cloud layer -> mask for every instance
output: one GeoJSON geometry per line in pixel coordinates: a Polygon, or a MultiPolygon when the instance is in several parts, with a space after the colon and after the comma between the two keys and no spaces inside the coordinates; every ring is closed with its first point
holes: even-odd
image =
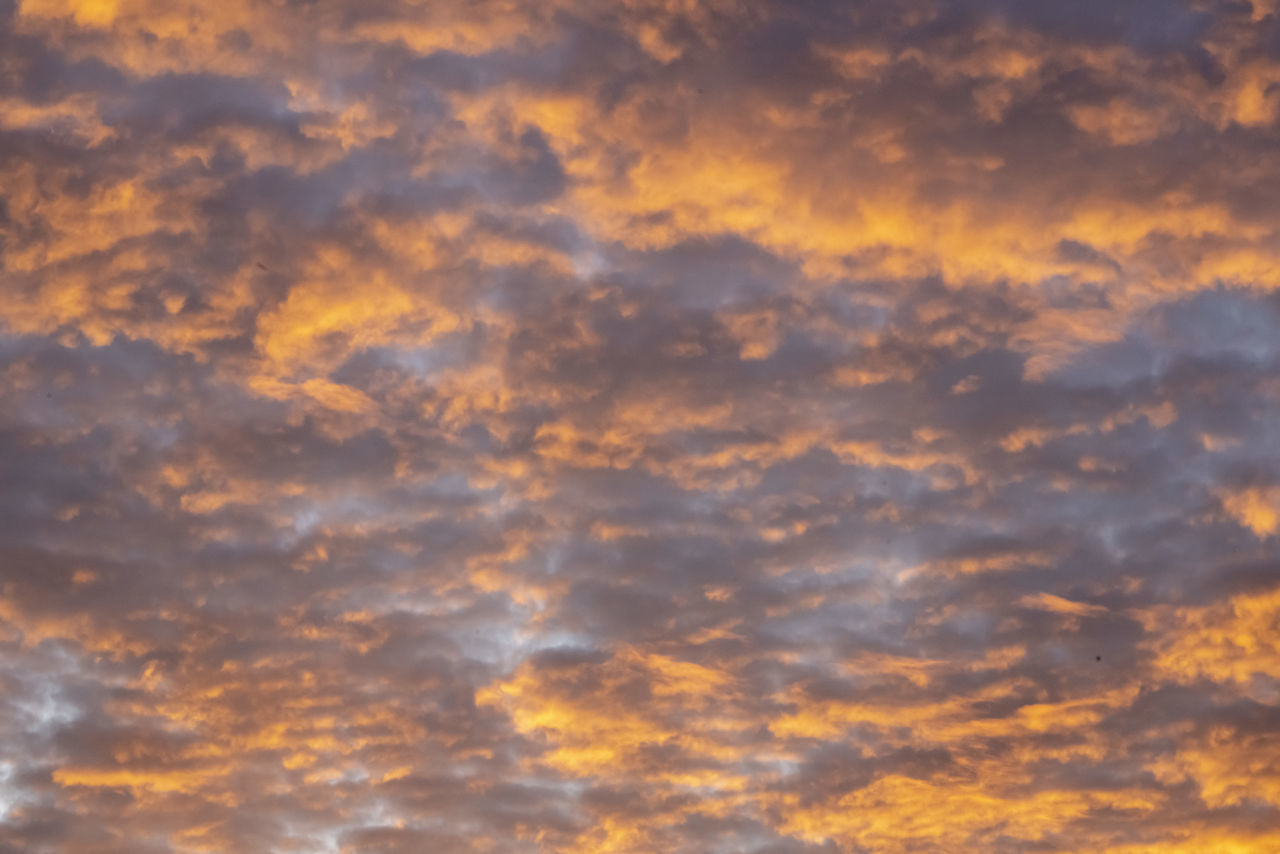
{"type": "Polygon", "coordinates": [[[99,854],[496,852],[782,854],[810,852],[1273,852],[1280,849],[1280,108],[1280,27],[1274,2],[1006,2],[1002,0],[603,0],[391,2],[0,0],[0,852],[99,854]]]}

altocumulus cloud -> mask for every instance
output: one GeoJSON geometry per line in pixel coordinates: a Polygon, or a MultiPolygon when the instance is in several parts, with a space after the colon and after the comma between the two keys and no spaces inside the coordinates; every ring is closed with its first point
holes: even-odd
{"type": "Polygon", "coordinates": [[[785,854],[808,852],[1275,852],[1280,846],[1280,62],[1275,1],[819,0],[332,0],[0,0],[0,852],[92,854],[495,852],[785,854]]]}

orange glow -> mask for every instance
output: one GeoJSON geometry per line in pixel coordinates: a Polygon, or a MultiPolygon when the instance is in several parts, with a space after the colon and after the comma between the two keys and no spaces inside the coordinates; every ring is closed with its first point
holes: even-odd
{"type": "Polygon", "coordinates": [[[1280,6],[1276,1],[1083,4],[884,0],[839,4],[752,0],[326,0],[16,0],[0,13],[0,851],[574,854],[1052,852],[1056,854],[1280,851],[1280,379],[1280,6]]]}

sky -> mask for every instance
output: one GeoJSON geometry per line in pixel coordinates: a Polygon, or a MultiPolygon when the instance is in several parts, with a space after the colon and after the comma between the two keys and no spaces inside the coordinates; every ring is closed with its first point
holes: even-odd
{"type": "Polygon", "coordinates": [[[957,854],[1273,854],[1280,849],[1280,26],[1276,0],[0,0],[0,851],[4,854],[957,854]]]}

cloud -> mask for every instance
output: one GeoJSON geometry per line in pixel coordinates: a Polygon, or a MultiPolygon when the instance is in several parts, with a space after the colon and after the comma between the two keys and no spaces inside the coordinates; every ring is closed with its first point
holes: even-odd
{"type": "Polygon", "coordinates": [[[914,2],[668,2],[216,4],[23,0],[0,8],[0,850],[40,852],[611,852],[1274,851],[1279,843],[1277,598],[1279,373],[1275,4],[914,2]]]}

